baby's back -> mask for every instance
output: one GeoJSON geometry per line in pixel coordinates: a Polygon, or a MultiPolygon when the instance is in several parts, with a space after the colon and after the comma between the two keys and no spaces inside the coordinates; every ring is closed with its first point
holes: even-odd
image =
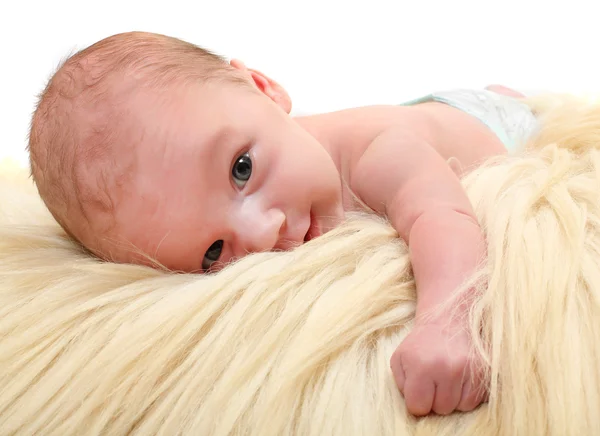
{"type": "Polygon", "coordinates": [[[448,93],[438,93],[401,105],[387,105],[356,108],[319,116],[323,124],[327,124],[339,141],[343,143],[358,157],[381,132],[393,127],[406,128],[410,133],[426,140],[446,160],[458,161],[463,171],[481,163],[489,157],[517,149],[522,141],[525,141],[535,126],[535,118],[527,106],[515,98],[487,91],[457,91],[448,93]],[[484,101],[477,101],[483,97],[484,101]]]}

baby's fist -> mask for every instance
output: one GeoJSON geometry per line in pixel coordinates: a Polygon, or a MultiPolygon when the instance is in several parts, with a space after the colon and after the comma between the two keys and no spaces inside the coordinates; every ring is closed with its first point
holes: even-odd
{"type": "Polygon", "coordinates": [[[396,350],[391,359],[391,368],[399,389],[404,396],[407,409],[412,415],[423,416],[433,412],[446,416],[456,410],[465,412],[473,410],[484,400],[487,394],[483,378],[483,368],[480,361],[475,359],[471,353],[470,342],[465,326],[454,326],[438,321],[434,323],[416,325],[415,327],[396,350]]]}

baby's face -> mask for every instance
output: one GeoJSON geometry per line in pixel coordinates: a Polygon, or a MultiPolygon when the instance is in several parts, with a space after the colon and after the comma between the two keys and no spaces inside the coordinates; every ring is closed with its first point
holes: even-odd
{"type": "Polygon", "coordinates": [[[219,269],[223,264],[252,252],[289,249],[334,227],[343,217],[341,179],[331,156],[318,142],[266,96],[239,85],[218,83],[174,92],[168,105],[158,104],[147,95],[141,94],[132,101],[133,124],[140,124],[139,143],[134,149],[134,167],[131,185],[123,190],[115,212],[120,243],[135,247],[171,269],[194,272],[219,269]]]}

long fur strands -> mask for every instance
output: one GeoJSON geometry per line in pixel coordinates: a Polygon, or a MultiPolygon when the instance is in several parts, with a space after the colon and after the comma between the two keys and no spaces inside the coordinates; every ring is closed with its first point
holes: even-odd
{"type": "Polygon", "coordinates": [[[473,412],[415,419],[407,414],[389,367],[390,356],[411,328],[416,296],[406,247],[384,219],[359,214],[334,231],[291,252],[253,254],[213,276],[177,274],[136,266],[99,262],[71,241],[49,215],[23,169],[6,162],[0,172],[0,435],[254,435],[359,436],[447,435],[574,436],[600,434],[600,129],[600,105],[564,99],[530,101],[542,120],[542,129],[519,155],[497,157],[469,173],[463,180],[489,242],[488,257],[475,278],[480,288],[469,316],[475,348],[489,364],[490,400],[473,412]]]}

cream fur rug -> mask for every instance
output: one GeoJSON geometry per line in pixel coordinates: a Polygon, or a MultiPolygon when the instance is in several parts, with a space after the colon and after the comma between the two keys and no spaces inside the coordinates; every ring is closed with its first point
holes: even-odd
{"type": "Polygon", "coordinates": [[[292,252],[253,255],[215,276],[172,275],[140,267],[106,264],[89,257],[68,239],[45,210],[24,170],[6,163],[0,177],[0,435],[8,435],[316,435],[511,435],[600,435],[600,107],[570,103],[549,108],[543,133],[530,144],[530,152],[516,157],[504,157],[469,175],[464,182],[489,239],[489,259],[480,274],[490,282],[472,313],[474,332],[482,326],[481,346],[490,353],[492,388],[490,403],[471,413],[415,420],[407,415],[389,369],[389,357],[410,328],[415,296],[406,249],[385,221],[359,216],[341,228],[292,252]]]}

